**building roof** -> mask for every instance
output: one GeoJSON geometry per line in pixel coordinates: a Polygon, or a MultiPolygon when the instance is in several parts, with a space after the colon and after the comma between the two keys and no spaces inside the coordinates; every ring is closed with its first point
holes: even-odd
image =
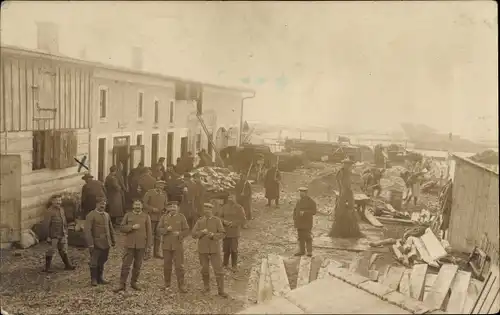
{"type": "Polygon", "coordinates": [[[167,75],[159,73],[133,69],[125,67],[111,65],[99,62],[84,60],[60,55],[52,54],[38,50],[24,48],[2,44],[0,47],[2,53],[6,52],[7,53],[21,55],[29,57],[35,57],[49,59],[57,61],[72,63],[90,67],[110,69],[127,73],[138,74],[162,79],[170,81],[178,81],[186,83],[199,84],[203,86],[243,92],[254,93],[256,92],[252,89],[242,87],[221,85],[198,81],[190,79],[167,75]]]}
{"type": "Polygon", "coordinates": [[[468,163],[477,167],[493,174],[497,176],[499,176],[499,172],[491,168],[486,165],[476,162],[468,158],[459,156],[460,155],[454,154],[452,152],[452,157],[458,160],[468,163]]]}

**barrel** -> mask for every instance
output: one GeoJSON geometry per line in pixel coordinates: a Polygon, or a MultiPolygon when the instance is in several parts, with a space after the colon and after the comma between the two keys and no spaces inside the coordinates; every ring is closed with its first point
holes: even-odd
{"type": "Polygon", "coordinates": [[[390,204],[397,210],[401,210],[403,201],[403,193],[400,191],[394,190],[390,190],[390,204]]]}

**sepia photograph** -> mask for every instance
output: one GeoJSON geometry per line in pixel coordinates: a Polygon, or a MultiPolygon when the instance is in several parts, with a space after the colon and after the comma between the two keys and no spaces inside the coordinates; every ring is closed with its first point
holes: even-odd
{"type": "Polygon", "coordinates": [[[0,20],[0,301],[1,315],[154,314],[492,314],[500,312],[500,240],[498,128],[498,5],[496,1],[1,1],[0,20]]]}

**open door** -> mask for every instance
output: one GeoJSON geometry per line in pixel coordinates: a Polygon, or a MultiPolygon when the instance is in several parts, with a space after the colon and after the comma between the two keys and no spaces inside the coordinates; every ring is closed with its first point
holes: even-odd
{"type": "Polygon", "coordinates": [[[181,156],[187,156],[188,148],[188,137],[182,137],[181,140],[180,148],[181,150],[181,156]]]}
{"type": "Polygon", "coordinates": [[[142,161],[144,162],[144,145],[133,145],[135,146],[130,146],[130,167],[131,169],[136,168],[139,162],[142,161]]]}

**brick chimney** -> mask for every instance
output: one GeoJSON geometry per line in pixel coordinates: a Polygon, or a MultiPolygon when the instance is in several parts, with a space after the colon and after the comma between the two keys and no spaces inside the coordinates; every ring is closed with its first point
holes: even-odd
{"type": "Polygon", "coordinates": [[[142,70],[143,66],[143,51],[141,47],[137,47],[135,46],[133,47],[132,48],[132,67],[133,69],[142,70]]]}
{"type": "Polygon", "coordinates": [[[43,51],[54,54],[59,54],[59,26],[52,22],[37,22],[37,48],[43,51]]]}

